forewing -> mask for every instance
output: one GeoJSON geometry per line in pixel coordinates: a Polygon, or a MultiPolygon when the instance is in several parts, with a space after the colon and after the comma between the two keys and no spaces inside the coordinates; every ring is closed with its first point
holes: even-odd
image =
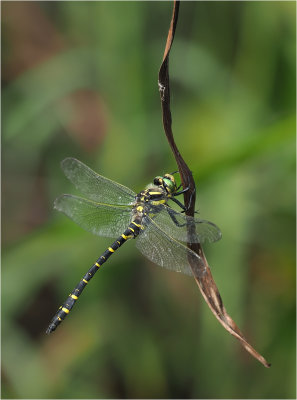
{"type": "Polygon", "coordinates": [[[202,243],[206,240],[213,242],[221,239],[221,231],[215,224],[209,221],[191,217],[175,211],[172,209],[165,205],[166,206],[158,206],[158,211],[153,217],[154,222],[167,234],[172,237],[183,242],[197,243],[202,243]]]}
{"type": "Polygon", "coordinates": [[[127,205],[132,204],[135,200],[135,193],[128,188],[96,173],[87,166],[75,158],[67,158],[60,163],[66,176],[76,187],[80,192],[90,199],[100,203],[119,205],[127,205]]]}
{"type": "Polygon", "coordinates": [[[56,209],[62,212],[84,229],[98,236],[115,237],[121,235],[128,226],[131,220],[131,213],[132,207],[118,206],[111,206],[104,204],[97,203],[93,201],[72,195],[65,194],[57,198],[54,205],[56,209]]]}
{"type": "Polygon", "coordinates": [[[173,238],[169,236],[162,230],[158,226],[151,218],[147,216],[143,219],[142,224],[144,228],[136,239],[136,246],[140,251],[144,255],[153,262],[160,266],[170,270],[183,273],[192,276],[194,275],[198,277],[202,276],[205,272],[205,266],[201,258],[194,252],[173,238]],[[190,261],[193,266],[194,270],[191,270],[190,261]]]}

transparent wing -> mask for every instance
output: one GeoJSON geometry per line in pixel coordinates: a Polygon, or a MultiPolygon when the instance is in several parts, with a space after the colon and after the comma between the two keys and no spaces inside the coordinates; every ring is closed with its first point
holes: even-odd
{"type": "Polygon", "coordinates": [[[62,212],[84,229],[98,236],[115,237],[121,235],[128,226],[130,224],[132,207],[118,206],[111,206],[99,203],[72,195],[65,194],[57,198],[55,201],[54,207],[58,210],[62,212]]]}
{"type": "Polygon", "coordinates": [[[219,228],[212,222],[191,217],[175,211],[169,207],[161,205],[156,207],[156,213],[151,215],[155,223],[168,235],[178,240],[185,242],[197,243],[202,243],[206,240],[213,242],[221,239],[222,234],[219,228]],[[195,226],[195,232],[189,233],[188,235],[188,227],[195,226]]]}
{"type": "Polygon", "coordinates": [[[158,225],[148,216],[143,218],[142,224],[144,228],[136,239],[136,246],[140,251],[144,255],[153,262],[167,269],[193,276],[201,277],[205,272],[206,268],[201,258],[194,252],[168,235],[158,227],[158,225]],[[196,267],[193,272],[190,265],[190,259],[196,267]]]}
{"type": "Polygon", "coordinates": [[[71,158],[67,158],[60,163],[66,176],[75,186],[81,193],[92,200],[102,203],[121,205],[128,205],[134,202],[136,194],[128,188],[104,177],[98,174],[77,159],[71,158]]]}

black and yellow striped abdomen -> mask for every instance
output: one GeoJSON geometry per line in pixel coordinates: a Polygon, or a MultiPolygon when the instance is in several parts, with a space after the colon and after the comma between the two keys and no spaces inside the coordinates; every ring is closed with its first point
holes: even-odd
{"type": "Polygon", "coordinates": [[[57,327],[65,318],[71,310],[84,289],[95,274],[114,252],[123,244],[129,239],[137,236],[141,228],[141,225],[135,222],[131,222],[129,226],[119,238],[115,241],[112,244],[96,261],[74,289],[70,294],[66,300],[61,306],[53,318],[46,332],[48,334],[54,331],[57,327]]]}

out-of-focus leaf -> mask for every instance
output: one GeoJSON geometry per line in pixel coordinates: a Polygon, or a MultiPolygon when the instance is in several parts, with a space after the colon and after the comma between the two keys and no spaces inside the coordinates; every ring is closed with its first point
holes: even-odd
{"type": "MultiPolygon", "coordinates": [[[[3,122],[2,133],[4,142],[14,139],[17,135],[20,139],[27,132],[33,145],[37,141],[40,133],[36,128],[28,132],[31,123],[41,125],[42,121],[46,126],[51,119],[51,126],[58,126],[59,121],[58,117],[58,113],[55,109],[58,100],[78,89],[85,88],[92,88],[94,84],[94,76],[92,73],[92,61],[90,49],[84,48],[69,50],[58,55],[36,67],[24,73],[4,90],[2,101],[3,101],[3,122]],[[78,63],[77,59],[84,59],[85,63],[78,63]]],[[[47,129],[48,134],[53,130],[47,129]]],[[[45,133],[43,137],[48,137],[45,133]]]]}

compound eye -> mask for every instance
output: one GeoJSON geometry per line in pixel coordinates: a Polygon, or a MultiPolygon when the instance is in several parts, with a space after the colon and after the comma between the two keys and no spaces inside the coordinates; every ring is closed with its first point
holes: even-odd
{"type": "Polygon", "coordinates": [[[155,177],[153,183],[158,186],[162,185],[163,181],[164,180],[160,177],[155,177]]]}
{"type": "Polygon", "coordinates": [[[170,174],[165,174],[165,176],[164,177],[168,179],[172,182],[175,183],[175,181],[174,177],[170,174]]]}
{"type": "Polygon", "coordinates": [[[167,192],[172,193],[175,191],[176,187],[175,183],[170,180],[168,177],[167,179],[164,175],[164,185],[167,191],[167,192]]]}

